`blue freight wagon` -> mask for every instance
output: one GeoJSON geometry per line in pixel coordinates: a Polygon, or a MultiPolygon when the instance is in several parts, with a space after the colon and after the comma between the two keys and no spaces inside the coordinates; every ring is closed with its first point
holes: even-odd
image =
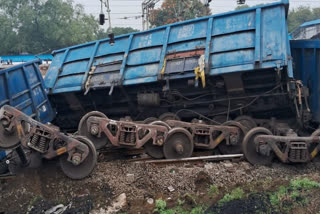
{"type": "MultiPolygon", "coordinates": [[[[5,105],[10,105],[14,107],[35,119],[43,123],[47,123],[52,121],[55,115],[47,96],[42,77],[39,69],[40,59],[37,59],[2,70],[0,70],[0,108],[5,105]]],[[[7,165],[5,162],[5,158],[9,152],[0,150],[0,174],[7,172],[7,165]]],[[[1,132],[0,136],[3,138],[3,134],[1,132]]]]}
{"type": "Polygon", "coordinates": [[[45,123],[50,122],[54,119],[55,114],[48,99],[41,74],[39,69],[39,65],[41,62],[41,60],[33,60],[25,63],[2,70],[0,70],[0,108],[5,105],[10,105],[14,107],[35,119],[39,121],[45,123]]]}
{"type": "Polygon", "coordinates": [[[320,40],[291,40],[290,43],[292,51],[293,62],[293,69],[295,78],[300,80],[309,88],[310,92],[309,103],[310,101],[310,107],[312,114],[312,120],[319,124],[320,122],[320,85],[319,87],[320,79],[320,40]]]}
{"type": "Polygon", "coordinates": [[[100,40],[58,50],[52,53],[54,57],[45,79],[45,84],[48,89],[51,100],[58,113],[56,123],[63,128],[75,128],[83,115],[92,110],[98,110],[115,119],[125,115],[130,115],[133,120],[143,120],[149,117],[156,117],[165,118],[171,115],[167,112],[172,112],[185,119],[190,119],[200,114],[212,118],[223,120],[245,114],[257,117],[268,117],[277,115],[286,116],[292,114],[291,105],[287,98],[288,91],[286,85],[293,76],[287,27],[288,0],[279,2],[177,23],[163,26],[142,32],[133,33],[116,37],[114,44],[110,44],[109,39],[100,40]]]}

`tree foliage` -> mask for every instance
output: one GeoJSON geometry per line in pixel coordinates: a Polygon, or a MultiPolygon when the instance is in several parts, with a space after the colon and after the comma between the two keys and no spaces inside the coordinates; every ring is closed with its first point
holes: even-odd
{"type": "Polygon", "coordinates": [[[248,8],[251,7],[246,4],[243,5],[240,5],[235,8],[235,10],[239,10],[248,8]]]}
{"type": "Polygon", "coordinates": [[[292,9],[289,13],[288,18],[288,28],[289,32],[291,32],[305,22],[314,20],[319,19],[320,19],[320,7],[316,8],[312,8],[304,6],[301,6],[296,9],[292,9]]]}
{"type": "Polygon", "coordinates": [[[177,22],[209,15],[211,14],[211,12],[210,8],[204,5],[204,4],[197,0],[165,0],[162,5],[161,8],[153,10],[151,14],[151,18],[150,23],[152,27],[157,27],[163,25],[177,22]]]}
{"type": "Polygon", "coordinates": [[[15,54],[25,52],[32,53],[49,52],[52,50],[89,41],[96,39],[96,33],[99,27],[98,23],[92,15],[88,15],[84,13],[84,8],[80,5],[74,5],[72,0],[0,0],[0,17],[2,30],[0,32],[0,37],[1,41],[0,46],[0,54],[15,54]]]}

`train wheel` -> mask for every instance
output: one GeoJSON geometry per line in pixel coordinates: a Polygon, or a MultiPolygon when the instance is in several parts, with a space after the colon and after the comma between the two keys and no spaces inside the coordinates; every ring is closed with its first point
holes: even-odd
{"type": "Polygon", "coordinates": [[[256,127],[257,127],[257,125],[255,121],[254,121],[252,117],[244,115],[243,116],[239,116],[235,118],[235,121],[239,122],[243,125],[248,129],[248,131],[256,127]]]}
{"type": "Polygon", "coordinates": [[[182,128],[174,128],[169,131],[167,139],[163,147],[163,152],[166,159],[175,159],[191,157],[194,147],[191,134],[186,130],[182,128]]]}
{"type": "Polygon", "coordinates": [[[0,149],[7,150],[12,149],[18,146],[20,143],[19,135],[18,134],[15,127],[13,129],[11,132],[9,132],[6,130],[5,129],[4,124],[6,124],[6,120],[5,122],[3,118],[3,120],[0,120],[0,149]]]}
{"type": "Polygon", "coordinates": [[[168,132],[171,128],[168,124],[162,121],[154,121],[149,124],[151,125],[156,125],[165,126],[168,130],[168,132]]]}
{"type": "Polygon", "coordinates": [[[68,154],[65,154],[60,157],[60,166],[62,170],[65,175],[72,179],[80,179],[84,178],[90,174],[94,168],[96,164],[97,160],[97,153],[94,144],[88,139],[84,137],[80,136],[77,136],[74,138],[85,144],[89,147],[89,153],[85,160],[83,160],[83,162],[78,165],[76,165],[66,159],[68,159],[68,154]]]}
{"type": "Polygon", "coordinates": [[[257,146],[255,142],[255,138],[259,135],[272,135],[271,131],[265,128],[261,127],[256,127],[249,131],[246,135],[243,142],[243,152],[246,159],[252,164],[262,165],[266,165],[271,164],[272,161],[274,157],[274,153],[270,153],[270,155],[266,155],[262,154],[257,150],[257,146]]]}
{"type": "Polygon", "coordinates": [[[99,137],[93,134],[88,130],[87,123],[88,118],[92,116],[104,118],[106,118],[108,117],[104,114],[100,112],[96,111],[92,111],[83,116],[80,121],[78,128],[78,133],[79,135],[87,137],[94,145],[96,149],[100,149],[104,147],[107,144],[108,140],[107,136],[103,133],[102,132],[100,137],[99,137]]]}
{"type": "Polygon", "coordinates": [[[179,120],[179,121],[181,120],[176,114],[169,112],[165,113],[164,112],[161,116],[160,114],[159,120],[166,122],[168,120],[179,120]]]}
{"type": "Polygon", "coordinates": [[[153,158],[157,159],[161,159],[164,158],[164,155],[162,146],[153,145],[152,139],[151,141],[149,141],[144,145],[144,149],[147,154],[153,158]]]}
{"type": "Polygon", "coordinates": [[[146,118],[143,122],[145,124],[149,124],[153,122],[159,120],[155,117],[150,117],[146,118]]]}
{"type": "MultiPolygon", "coordinates": [[[[163,148],[162,146],[154,145],[153,144],[152,140],[148,142],[144,145],[145,152],[150,156],[153,158],[157,159],[161,159],[164,158],[163,148]]],[[[151,125],[158,125],[165,126],[168,130],[168,131],[172,128],[169,125],[162,121],[154,121],[149,124],[151,125]]]]}
{"type": "Polygon", "coordinates": [[[228,140],[230,141],[229,145],[226,144],[226,140],[220,143],[218,147],[221,153],[224,154],[241,154],[242,152],[242,144],[244,137],[245,136],[247,132],[247,128],[245,127],[240,123],[235,121],[228,121],[224,123],[221,125],[226,126],[231,126],[236,127],[240,129],[239,135],[231,137],[233,138],[228,140]]]}

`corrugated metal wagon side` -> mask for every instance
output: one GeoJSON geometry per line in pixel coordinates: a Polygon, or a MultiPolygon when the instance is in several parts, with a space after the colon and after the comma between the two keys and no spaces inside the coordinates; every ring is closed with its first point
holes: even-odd
{"type": "Polygon", "coordinates": [[[90,111],[98,110],[115,119],[129,115],[135,120],[144,120],[149,117],[155,117],[166,116],[168,112],[179,113],[182,119],[190,120],[198,113],[212,118],[219,115],[228,118],[231,111],[231,118],[246,114],[253,116],[266,118],[284,116],[291,117],[291,106],[286,95],[288,91],[283,90],[293,76],[291,57],[287,28],[288,0],[279,2],[186,21],[163,26],[146,31],[133,33],[116,37],[113,45],[106,39],[57,50],[53,52],[54,58],[45,78],[45,84],[49,91],[49,95],[52,103],[59,113],[57,117],[57,125],[64,127],[68,125],[70,129],[74,129],[82,116],[90,111]],[[260,94],[259,102],[254,100],[260,94]],[[186,108],[189,112],[180,112],[186,108]]]}
{"type": "Polygon", "coordinates": [[[295,78],[301,80],[310,90],[310,106],[312,113],[314,121],[320,123],[320,96],[319,98],[320,92],[320,85],[319,87],[320,79],[320,40],[291,40],[290,43],[292,51],[293,63],[294,61],[293,68],[295,78]]]}
{"type": "MultiPolygon", "coordinates": [[[[286,18],[288,7],[288,1],[284,0],[277,3],[201,18],[160,27],[148,31],[135,33],[117,37],[113,46],[108,43],[109,39],[92,42],[59,50],[53,52],[54,58],[45,81],[52,94],[84,90],[91,88],[105,88],[115,85],[127,85],[153,82],[167,78],[171,79],[180,78],[195,77],[194,70],[198,65],[199,56],[204,55],[206,75],[220,75],[225,73],[290,66],[289,58],[290,52],[287,36],[286,18]]],[[[290,68],[288,75],[292,77],[292,72],[290,68]]]]}
{"type": "Polygon", "coordinates": [[[41,62],[41,60],[36,60],[25,63],[2,70],[0,70],[0,107],[6,105],[10,105],[16,108],[35,119],[44,123],[52,121],[55,115],[53,111],[50,103],[47,96],[44,85],[42,77],[38,66],[41,62]]]}

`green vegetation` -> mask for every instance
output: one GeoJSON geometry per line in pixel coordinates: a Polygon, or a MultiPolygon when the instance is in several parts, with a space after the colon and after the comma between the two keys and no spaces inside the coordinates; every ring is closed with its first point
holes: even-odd
{"type": "MultiPolygon", "coordinates": [[[[219,191],[221,192],[223,191],[228,192],[212,207],[210,207],[210,211],[214,213],[218,213],[227,207],[232,206],[239,206],[239,204],[244,204],[251,212],[256,213],[291,213],[293,209],[298,208],[302,208],[308,205],[310,199],[316,194],[320,191],[320,183],[306,178],[302,178],[291,180],[287,185],[283,185],[279,186],[277,190],[270,192],[266,192],[273,186],[270,186],[271,180],[267,179],[264,181],[254,182],[249,184],[245,184],[242,188],[238,187],[234,189],[230,192],[227,187],[219,191]],[[258,190],[253,188],[259,186],[258,190]],[[265,182],[266,184],[262,184],[265,182]]],[[[213,194],[217,194],[217,188],[211,185],[208,191],[208,196],[213,194]]]]}
{"type": "Polygon", "coordinates": [[[298,7],[298,8],[290,10],[288,17],[288,31],[291,32],[305,22],[314,20],[319,19],[320,19],[320,7],[316,8],[312,8],[304,6],[303,6],[298,7]]]}
{"type": "Polygon", "coordinates": [[[41,198],[40,196],[34,196],[31,201],[30,201],[28,206],[28,210],[35,204],[42,199],[41,198]]]}
{"type": "Polygon", "coordinates": [[[289,185],[290,186],[280,186],[278,190],[278,191],[275,192],[270,194],[270,201],[273,207],[283,212],[288,212],[296,205],[304,205],[308,203],[308,199],[305,197],[309,190],[312,189],[316,188],[320,188],[320,183],[304,178],[305,179],[300,179],[292,180],[289,185]]]}
{"type": "Polygon", "coordinates": [[[241,188],[237,188],[233,190],[231,191],[233,192],[225,194],[223,198],[219,201],[219,204],[221,204],[234,200],[238,199],[242,199],[244,196],[245,195],[243,190],[241,188]]]}
{"type": "Polygon", "coordinates": [[[185,202],[182,200],[178,199],[177,204],[177,206],[171,209],[169,209],[168,210],[166,201],[165,201],[161,199],[157,199],[156,202],[155,206],[154,213],[163,214],[202,214],[204,213],[206,209],[204,206],[200,206],[200,205],[195,207],[190,210],[187,210],[182,207],[183,206],[185,202]]]}
{"type": "MultiPolygon", "coordinates": [[[[0,21],[1,25],[0,38],[0,55],[4,55],[28,53],[32,54],[49,53],[53,50],[104,38],[107,38],[107,32],[99,27],[97,17],[85,13],[83,6],[79,4],[75,4],[73,0],[0,0],[0,21]]],[[[206,16],[211,14],[210,8],[206,6],[197,0],[187,0],[183,1],[175,0],[165,0],[159,9],[152,10],[150,25],[154,27],[185,20],[206,16]]],[[[289,11],[288,20],[288,26],[289,32],[291,32],[305,22],[317,19],[320,19],[320,7],[316,8],[302,6],[289,11]]],[[[121,27],[114,27],[112,32],[116,35],[124,34],[139,31],[130,27],[123,28],[121,27]]],[[[249,8],[249,5],[241,5],[235,9],[249,8]]]]}
{"type": "Polygon", "coordinates": [[[208,192],[209,196],[212,197],[213,197],[219,194],[219,190],[217,186],[215,185],[210,185],[208,192]]]}
{"type": "MultiPolygon", "coordinates": [[[[52,50],[95,40],[107,37],[107,33],[99,27],[97,17],[86,14],[82,5],[76,4],[71,0],[0,0],[0,21],[1,25],[0,38],[0,54],[3,55],[27,53],[39,54],[40,53],[50,53],[52,50]]],[[[137,31],[131,27],[125,28],[116,27],[113,30],[116,35],[137,31]]]]}
{"type": "Polygon", "coordinates": [[[162,5],[161,8],[153,10],[151,16],[150,25],[154,27],[157,27],[163,25],[172,23],[200,17],[205,16],[207,16],[211,14],[210,8],[206,6],[198,0],[186,0],[182,1],[178,0],[165,0],[162,5]]]}

